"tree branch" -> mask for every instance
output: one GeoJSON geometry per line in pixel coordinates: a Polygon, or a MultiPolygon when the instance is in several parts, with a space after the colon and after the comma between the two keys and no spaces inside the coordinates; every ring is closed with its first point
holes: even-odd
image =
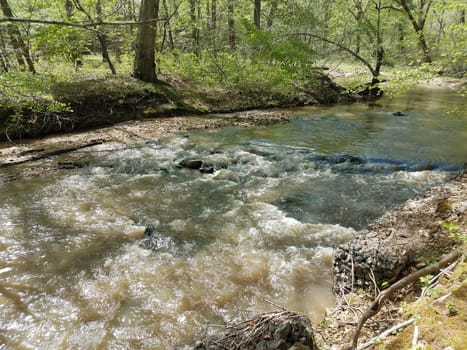
{"type": "Polygon", "coordinates": [[[53,25],[68,26],[75,27],[99,33],[101,32],[97,30],[96,31],[95,27],[108,25],[115,26],[120,26],[140,24],[146,24],[158,21],[164,21],[167,19],[163,18],[151,19],[143,21],[125,21],[107,22],[103,21],[91,22],[70,22],[53,20],[31,19],[27,18],[5,17],[0,17],[0,22],[34,23],[37,24],[53,25]]]}
{"type": "Polygon", "coordinates": [[[290,35],[303,36],[309,36],[325,42],[333,45],[337,47],[342,50],[347,52],[353,56],[358,60],[364,64],[370,71],[373,77],[377,77],[378,74],[377,74],[376,70],[372,67],[370,63],[358,54],[352,50],[345,46],[341,44],[326,38],[322,37],[322,36],[311,33],[293,33],[290,35]]]}
{"type": "Polygon", "coordinates": [[[435,273],[459,258],[461,254],[458,250],[455,250],[444,257],[438,262],[421,269],[403,278],[385,290],[379,293],[374,301],[365,312],[360,319],[357,326],[352,343],[347,349],[355,350],[357,347],[358,338],[363,327],[366,321],[378,313],[381,307],[382,301],[396,291],[412,283],[417,281],[424,276],[435,273]]]}

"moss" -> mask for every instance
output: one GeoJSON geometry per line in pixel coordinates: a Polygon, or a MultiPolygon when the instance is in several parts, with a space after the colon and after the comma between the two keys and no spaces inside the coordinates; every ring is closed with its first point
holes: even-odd
{"type": "MultiPolygon", "coordinates": [[[[430,346],[431,349],[443,349],[450,346],[454,349],[467,349],[467,334],[465,330],[467,327],[467,282],[465,278],[467,273],[465,263],[459,263],[449,278],[443,277],[433,293],[428,296],[407,304],[405,318],[412,317],[416,318],[416,324],[419,329],[418,341],[423,341],[430,346]],[[439,297],[450,295],[440,301],[439,297]]],[[[414,330],[414,326],[410,326],[383,344],[378,346],[377,349],[397,350],[404,349],[410,349],[414,330]]],[[[464,243],[464,252],[466,246],[464,243]]]]}

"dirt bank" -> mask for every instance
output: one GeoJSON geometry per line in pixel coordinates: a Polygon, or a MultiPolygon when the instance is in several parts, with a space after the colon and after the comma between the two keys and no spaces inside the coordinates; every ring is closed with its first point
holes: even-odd
{"type": "MultiPolygon", "coordinates": [[[[355,328],[364,311],[368,309],[377,294],[403,277],[423,267],[439,260],[442,255],[461,248],[463,244],[459,237],[467,238],[467,176],[465,172],[447,183],[433,188],[420,197],[409,200],[397,209],[389,211],[367,229],[359,232],[353,240],[337,248],[335,253],[334,264],[335,279],[334,284],[337,300],[335,307],[329,310],[319,329],[321,349],[342,349],[351,342],[355,328]]],[[[462,299],[467,287],[465,280],[465,264],[460,264],[461,272],[457,272],[457,277],[445,280],[443,289],[450,299],[443,300],[442,307],[449,308],[445,304],[455,308],[455,312],[435,311],[431,312],[438,315],[436,324],[432,324],[433,317],[421,318],[415,322],[426,333],[419,336],[431,341],[431,349],[444,349],[454,344],[467,343],[466,335],[459,339],[463,331],[467,317],[467,305],[462,299]],[[452,339],[452,334],[458,334],[457,339],[452,339]],[[441,327],[443,332],[434,332],[441,327]],[[438,334],[434,339],[431,334],[438,334]]],[[[402,321],[408,318],[402,305],[406,305],[414,300],[415,295],[419,295],[420,283],[414,283],[395,294],[385,304],[381,312],[365,325],[359,342],[363,342],[402,321]]],[[[408,336],[403,342],[389,339],[387,345],[382,341],[377,342],[380,349],[410,349],[412,335],[408,336]]],[[[423,312],[432,306],[425,301],[417,301],[418,305],[423,305],[423,312]]],[[[441,293],[439,288],[437,294],[432,294],[439,297],[441,293]]],[[[411,313],[419,314],[421,310],[411,313]]]]}
{"type": "Polygon", "coordinates": [[[230,126],[241,127],[248,127],[262,125],[268,125],[289,122],[289,112],[278,110],[272,111],[253,111],[215,115],[208,118],[200,116],[173,117],[128,121],[113,126],[95,129],[90,131],[51,135],[43,138],[29,139],[23,141],[5,142],[0,142],[0,168],[48,157],[101,143],[112,142],[128,143],[138,140],[153,140],[177,132],[185,132],[196,129],[210,129],[230,126]]]}

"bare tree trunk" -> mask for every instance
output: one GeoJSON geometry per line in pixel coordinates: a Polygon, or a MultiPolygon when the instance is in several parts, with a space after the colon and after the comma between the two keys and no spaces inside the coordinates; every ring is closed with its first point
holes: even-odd
{"type": "Polygon", "coordinates": [[[199,41],[200,37],[200,34],[197,21],[198,20],[197,15],[197,0],[190,0],[190,15],[192,30],[191,38],[192,40],[192,48],[196,55],[199,55],[199,51],[200,45],[199,41]]]}
{"type": "MultiPolygon", "coordinates": [[[[104,28],[101,26],[99,26],[95,29],[99,29],[99,33],[97,34],[98,38],[101,48],[103,61],[107,63],[112,74],[116,75],[116,71],[112,62],[109,55],[107,41],[107,36],[106,36],[104,28]]],[[[102,0],[97,0],[96,5],[97,19],[99,23],[102,19],[102,0]]]]}
{"type": "Polygon", "coordinates": [[[216,31],[217,27],[217,0],[212,0],[211,5],[211,29],[215,36],[216,31]]]}
{"type": "Polygon", "coordinates": [[[261,19],[261,0],[254,0],[254,23],[256,27],[259,30],[261,27],[261,23],[260,25],[261,19]]]}
{"type": "Polygon", "coordinates": [[[267,28],[271,28],[273,24],[274,16],[276,12],[278,7],[278,3],[277,0],[273,0],[271,3],[269,12],[267,16],[266,22],[267,28]]]}
{"type": "Polygon", "coordinates": [[[376,94],[379,92],[379,88],[377,86],[380,82],[379,75],[380,77],[380,72],[383,61],[384,55],[384,50],[382,45],[383,39],[382,41],[381,26],[381,16],[382,4],[381,0],[377,0],[377,2],[375,1],[377,12],[376,36],[376,59],[375,70],[374,68],[375,73],[373,76],[370,89],[370,93],[376,94]]]}
{"type": "Polygon", "coordinates": [[[72,0],[65,0],[65,8],[66,16],[67,18],[71,18],[73,14],[73,4],[72,0]]]}
{"type": "MultiPolygon", "coordinates": [[[[8,24],[7,29],[8,35],[9,33],[11,43],[15,51],[17,56],[17,60],[19,65],[25,67],[27,63],[27,65],[29,72],[36,73],[34,65],[29,51],[29,47],[26,45],[18,28],[12,24],[8,24]]],[[[6,0],[0,0],[0,4],[4,17],[14,17],[11,8],[6,0]]]]}
{"type": "Polygon", "coordinates": [[[166,0],[162,0],[162,4],[164,12],[164,16],[166,19],[163,23],[163,36],[161,44],[161,50],[163,50],[166,42],[167,42],[169,46],[173,51],[174,47],[174,43],[172,31],[170,23],[169,13],[168,9],[167,2],[166,0]]]}
{"type": "Polygon", "coordinates": [[[228,32],[229,44],[232,50],[236,50],[236,34],[235,29],[234,10],[234,6],[233,1],[235,0],[227,0],[228,14],[228,32]]]}
{"type": "Polygon", "coordinates": [[[145,22],[139,25],[136,44],[136,51],[134,69],[134,77],[143,81],[155,83],[157,80],[156,72],[155,53],[156,23],[158,15],[159,0],[142,0],[140,12],[140,21],[145,22]]]}
{"type": "Polygon", "coordinates": [[[3,72],[8,72],[10,69],[9,59],[8,57],[7,50],[4,38],[2,27],[0,27],[0,62],[1,68],[3,72]]]}

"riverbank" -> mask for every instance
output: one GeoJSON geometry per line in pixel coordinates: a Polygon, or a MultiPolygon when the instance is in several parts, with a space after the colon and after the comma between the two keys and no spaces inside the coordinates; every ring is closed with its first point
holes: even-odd
{"type": "Polygon", "coordinates": [[[223,87],[197,85],[188,81],[169,76],[155,84],[144,83],[125,75],[116,75],[97,77],[89,74],[81,75],[77,74],[66,80],[61,77],[53,77],[36,75],[21,77],[22,81],[11,85],[4,93],[0,94],[0,141],[26,139],[59,133],[80,131],[113,125],[127,121],[176,116],[197,115],[216,113],[228,113],[247,110],[345,102],[353,101],[354,97],[350,96],[343,87],[336,84],[326,75],[318,70],[299,83],[285,86],[242,84],[237,86],[223,87]]]}
{"type": "Polygon", "coordinates": [[[380,312],[366,323],[359,340],[359,345],[391,328],[411,319],[411,323],[380,338],[373,339],[370,345],[377,349],[423,349],[416,344],[426,344],[431,349],[464,349],[467,344],[467,337],[464,330],[467,317],[467,305],[465,296],[467,291],[465,259],[467,230],[467,175],[465,172],[444,185],[434,187],[418,198],[411,199],[395,210],[389,211],[367,229],[358,233],[355,239],[336,249],[334,261],[334,287],[337,299],[335,307],[329,309],[318,330],[321,349],[344,349],[352,340],[356,326],[364,313],[372,304],[378,293],[414,272],[438,261],[444,256],[456,250],[461,251],[461,256],[449,269],[434,278],[435,274],[419,278],[412,283],[397,291],[386,300],[380,312]],[[413,344],[414,332],[417,332],[417,341],[413,344]]]}

